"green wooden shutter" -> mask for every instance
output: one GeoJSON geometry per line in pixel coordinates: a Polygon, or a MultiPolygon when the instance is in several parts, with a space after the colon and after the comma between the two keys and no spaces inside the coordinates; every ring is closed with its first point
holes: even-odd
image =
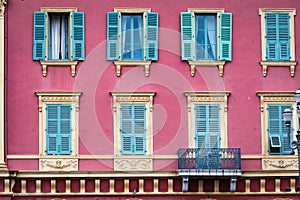
{"type": "Polygon", "coordinates": [[[132,154],[133,152],[133,131],[132,127],[133,121],[132,116],[133,118],[132,112],[133,108],[132,105],[123,104],[125,105],[121,105],[120,112],[121,112],[120,117],[121,122],[120,123],[121,142],[121,153],[124,154],[132,154]]]}
{"type": "Polygon", "coordinates": [[[278,26],[279,32],[278,36],[279,44],[279,60],[290,60],[290,42],[289,23],[289,14],[287,13],[282,13],[278,14],[278,26]]]}
{"type": "Polygon", "coordinates": [[[107,15],[107,56],[107,60],[119,60],[120,57],[119,52],[119,45],[120,35],[119,31],[120,21],[120,13],[118,12],[108,12],[107,15]]]}
{"type": "Polygon", "coordinates": [[[146,15],[146,56],[146,60],[158,60],[158,13],[151,12],[147,12],[146,15]]]}
{"type": "Polygon", "coordinates": [[[58,137],[59,127],[58,120],[59,122],[58,115],[58,105],[55,105],[50,104],[46,105],[46,153],[47,155],[58,154],[58,137]]]}
{"type": "Polygon", "coordinates": [[[196,104],[194,110],[195,108],[195,117],[196,143],[196,147],[199,148],[219,148],[220,146],[220,116],[219,112],[220,108],[218,104],[196,104]]]}
{"type": "Polygon", "coordinates": [[[72,26],[73,30],[72,45],[72,54],[73,60],[84,60],[84,48],[85,50],[84,43],[84,12],[72,12],[72,26]]]}
{"type": "Polygon", "coordinates": [[[290,154],[292,151],[289,146],[288,138],[287,133],[288,133],[287,128],[283,119],[282,116],[283,111],[287,108],[292,109],[292,105],[280,104],[276,104],[272,105],[268,105],[268,127],[269,147],[269,153],[272,154],[290,154]],[[272,140],[276,142],[273,142],[273,146],[272,144],[272,140]],[[277,142],[278,138],[279,140],[277,144],[277,142]]]}
{"type": "Polygon", "coordinates": [[[222,60],[231,61],[232,57],[232,13],[221,13],[220,16],[220,60],[222,60]]]}
{"type": "Polygon", "coordinates": [[[181,12],[181,54],[182,60],[193,60],[194,58],[194,45],[193,47],[194,41],[193,24],[194,22],[193,17],[193,13],[191,12],[181,12]]]}
{"type": "Polygon", "coordinates": [[[60,131],[59,138],[60,150],[60,154],[66,155],[70,155],[71,153],[71,142],[72,136],[71,138],[72,128],[72,124],[71,113],[72,108],[71,105],[60,105],[60,131]]]}
{"type": "Polygon", "coordinates": [[[46,13],[44,12],[34,12],[34,25],[33,52],[33,60],[45,60],[45,45],[46,41],[45,36],[46,38],[46,13]]]}
{"type": "Polygon", "coordinates": [[[134,129],[134,146],[135,154],[145,154],[146,152],[146,144],[145,140],[146,140],[145,136],[146,131],[145,114],[145,105],[134,105],[134,125],[133,123],[134,129]]]}
{"type": "Polygon", "coordinates": [[[277,18],[275,13],[267,13],[266,16],[266,52],[267,60],[276,60],[277,58],[278,57],[276,52],[278,52],[277,37],[277,27],[276,18],[277,18]]]}

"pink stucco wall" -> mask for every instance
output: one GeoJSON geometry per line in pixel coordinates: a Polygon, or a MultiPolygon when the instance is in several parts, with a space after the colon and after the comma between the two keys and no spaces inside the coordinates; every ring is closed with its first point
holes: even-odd
{"type": "MultiPolygon", "coordinates": [[[[186,98],[183,93],[187,91],[227,91],[231,93],[228,103],[228,147],[241,147],[243,155],[261,153],[261,126],[259,100],[255,93],[259,91],[295,91],[300,85],[300,72],[296,69],[295,77],[290,77],[288,67],[268,67],[268,76],[263,78],[260,64],[261,56],[260,17],[258,13],[259,8],[300,8],[299,2],[294,0],[228,0],[224,1],[214,0],[207,1],[189,0],[182,1],[168,0],[159,1],[135,0],[112,0],[108,1],[96,0],[91,1],[69,0],[53,0],[49,1],[31,0],[14,0],[9,2],[6,12],[7,28],[5,33],[7,50],[6,55],[6,84],[7,121],[6,134],[8,155],[37,155],[39,150],[38,102],[35,91],[81,91],[79,118],[79,154],[84,155],[113,155],[113,123],[111,91],[155,91],[153,117],[154,151],[155,155],[176,155],[178,147],[188,147],[187,112],[187,105],[186,98]],[[123,67],[121,77],[116,77],[115,66],[110,62],[106,61],[106,13],[112,11],[116,7],[132,7],[151,8],[153,12],[159,12],[159,60],[151,64],[149,77],[144,76],[143,67],[123,67]],[[77,7],[79,11],[85,12],[85,61],[79,63],[75,77],[70,76],[70,67],[49,67],[47,76],[43,78],[40,63],[32,60],[33,16],[33,11],[39,11],[41,7],[77,7]],[[232,61],[225,64],[224,77],[219,77],[217,67],[198,67],[195,77],[191,77],[188,64],[180,59],[180,13],[188,8],[223,8],[228,12],[233,12],[233,38],[232,61]]],[[[8,160],[8,164],[11,169],[30,170],[39,168],[36,162],[26,161],[32,164],[24,165],[24,160],[8,160]]],[[[112,162],[89,164],[85,161],[80,161],[79,170],[99,169],[111,169],[112,162]]],[[[177,166],[174,160],[155,161],[155,169],[162,169],[175,170],[177,166]]],[[[297,36],[300,30],[298,14],[295,18],[296,48],[300,46],[300,41],[297,36]]],[[[251,164],[243,167],[248,170],[260,169],[261,165],[251,164]]],[[[296,51],[296,60],[300,61],[300,54],[296,51]]],[[[247,163],[259,163],[253,161],[247,163]]]]}

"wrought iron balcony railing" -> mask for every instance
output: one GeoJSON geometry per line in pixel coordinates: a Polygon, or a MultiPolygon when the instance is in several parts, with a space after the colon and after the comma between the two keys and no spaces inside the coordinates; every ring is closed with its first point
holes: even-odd
{"type": "MultiPolygon", "coordinates": [[[[178,151],[178,169],[179,173],[189,172],[188,173],[192,172],[197,173],[193,175],[203,175],[203,172],[212,171],[218,173],[223,172],[218,175],[227,175],[223,173],[226,172],[230,175],[233,172],[237,172],[236,176],[241,173],[241,154],[239,148],[180,148],[178,151]]],[[[207,175],[212,175],[211,173],[207,175]]]]}

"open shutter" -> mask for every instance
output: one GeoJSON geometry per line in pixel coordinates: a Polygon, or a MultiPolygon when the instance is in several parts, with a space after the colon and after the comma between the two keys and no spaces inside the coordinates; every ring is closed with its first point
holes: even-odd
{"type": "Polygon", "coordinates": [[[146,133],[145,112],[145,105],[134,105],[134,140],[135,154],[145,154],[146,152],[146,146],[145,142],[146,138],[145,139],[146,133]]]}
{"type": "Polygon", "coordinates": [[[107,15],[107,56],[107,60],[119,60],[120,57],[119,52],[119,42],[120,38],[119,34],[120,18],[120,13],[118,12],[108,12],[107,15]]]}
{"type": "Polygon", "coordinates": [[[220,60],[231,61],[232,59],[232,13],[221,13],[220,16],[220,60]]]}
{"type": "Polygon", "coordinates": [[[125,105],[121,105],[120,112],[121,112],[120,117],[121,122],[120,124],[121,142],[121,153],[124,154],[132,154],[133,152],[133,131],[132,127],[133,123],[133,117],[132,112],[133,108],[132,105],[127,105],[123,104],[125,105]]]}
{"type": "Polygon", "coordinates": [[[220,108],[218,104],[214,105],[208,105],[208,120],[209,132],[208,130],[209,138],[209,148],[220,148],[220,116],[219,112],[220,108]]]}
{"type": "Polygon", "coordinates": [[[199,148],[206,148],[207,146],[206,137],[208,129],[207,124],[207,116],[208,114],[206,109],[206,105],[202,104],[196,104],[194,110],[195,108],[195,124],[196,138],[195,136],[196,142],[196,147],[199,148]]]}
{"type": "Polygon", "coordinates": [[[33,52],[33,60],[45,60],[45,48],[46,38],[45,40],[46,32],[46,13],[44,12],[34,12],[34,25],[33,52]]]}
{"type": "Polygon", "coordinates": [[[194,41],[193,25],[193,13],[191,12],[181,12],[181,54],[182,60],[193,60],[194,52],[193,41],[194,41]]]}
{"type": "Polygon", "coordinates": [[[59,129],[58,123],[59,119],[58,112],[58,105],[50,104],[49,103],[46,107],[46,154],[49,155],[58,154],[58,127],[59,129]]]}
{"type": "Polygon", "coordinates": [[[276,52],[278,52],[277,37],[277,31],[276,14],[274,13],[267,13],[266,16],[266,52],[267,60],[276,60],[277,58],[278,57],[276,52]]]}
{"type": "Polygon", "coordinates": [[[158,13],[151,12],[147,12],[146,15],[146,56],[146,60],[158,60],[158,13]]]}
{"type": "Polygon", "coordinates": [[[73,34],[72,41],[72,54],[73,60],[84,60],[84,19],[84,13],[82,12],[72,12],[72,23],[73,31],[72,29],[73,34]]]}
{"type": "Polygon", "coordinates": [[[60,105],[60,132],[59,136],[60,142],[60,154],[66,155],[70,155],[71,153],[71,142],[72,136],[71,138],[72,129],[71,116],[71,112],[72,108],[71,105],[60,105]]]}
{"type": "Polygon", "coordinates": [[[282,13],[278,14],[278,19],[279,37],[278,35],[279,41],[279,60],[290,60],[290,42],[289,23],[289,14],[287,13],[282,13]]]}

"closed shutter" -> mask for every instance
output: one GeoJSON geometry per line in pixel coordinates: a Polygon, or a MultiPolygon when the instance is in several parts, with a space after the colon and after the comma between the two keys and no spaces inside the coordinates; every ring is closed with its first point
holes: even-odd
{"type": "Polygon", "coordinates": [[[60,141],[60,154],[67,155],[71,154],[71,135],[72,131],[71,114],[71,109],[72,111],[71,105],[60,105],[60,133],[59,137],[60,141]]]}
{"type": "Polygon", "coordinates": [[[34,25],[33,52],[33,60],[45,60],[45,45],[46,41],[45,36],[46,38],[46,13],[44,12],[34,12],[34,25]]]}
{"type": "Polygon", "coordinates": [[[285,13],[280,13],[282,14],[278,14],[278,22],[279,34],[278,38],[279,42],[279,60],[290,60],[290,42],[289,23],[289,14],[285,13]]]}
{"type": "Polygon", "coordinates": [[[107,15],[107,56],[107,60],[119,60],[120,57],[119,52],[119,45],[120,35],[119,31],[120,21],[120,13],[118,12],[108,12],[107,15]]]}
{"type": "Polygon", "coordinates": [[[59,128],[58,109],[58,105],[47,105],[46,108],[46,154],[49,155],[58,154],[58,138],[59,128]]]}
{"type": "Polygon", "coordinates": [[[195,107],[195,119],[196,141],[196,147],[199,148],[219,148],[220,146],[220,118],[219,109],[220,109],[218,104],[212,105],[214,104],[196,104],[195,107]]]}
{"type": "Polygon", "coordinates": [[[290,154],[292,150],[290,149],[289,144],[288,137],[287,132],[288,134],[287,128],[283,119],[282,116],[283,111],[287,108],[292,109],[292,105],[287,105],[281,104],[283,105],[276,104],[278,105],[268,105],[268,124],[269,150],[270,154],[290,154]]]}
{"type": "Polygon", "coordinates": [[[221,13],[220,16],[220,60],[231,61],[232,59],[232,13],[221,13]]]}
{"type": "Polygon", "coordinates": [[[121,105],[121,131],[120,129],[121,135],[121,153],[124,154],[144,154],[146,153],[145,134],[145,105],[140,105],[136,104],[132,105],[128,104],[123,104],[125,105],[121,105]]]}
{"type": "Polygon", "coordinates": [[[146,60],[158,60],[158,13],[151,12],[147,12],[146,15],[146,56],[146,60]]]}
{"type": "Polygon", "coordinates": [[[84,34],[84,13],[82,12],[72,12],[72,26],[73,30],[72,45],[72,54],[73,60],[84,60],[84,51],[85,47],[84,42],[85,37],[84,34]]]}
{"type": "Polygon", "coordinates": [[[193,47],[194,41],[193,24],[194,20],[192,20],[193,18],[193,13],[189,12],[181,12],[181,54],[182,60],[193,60],[194,58],[194,45],[193,47]]]}

